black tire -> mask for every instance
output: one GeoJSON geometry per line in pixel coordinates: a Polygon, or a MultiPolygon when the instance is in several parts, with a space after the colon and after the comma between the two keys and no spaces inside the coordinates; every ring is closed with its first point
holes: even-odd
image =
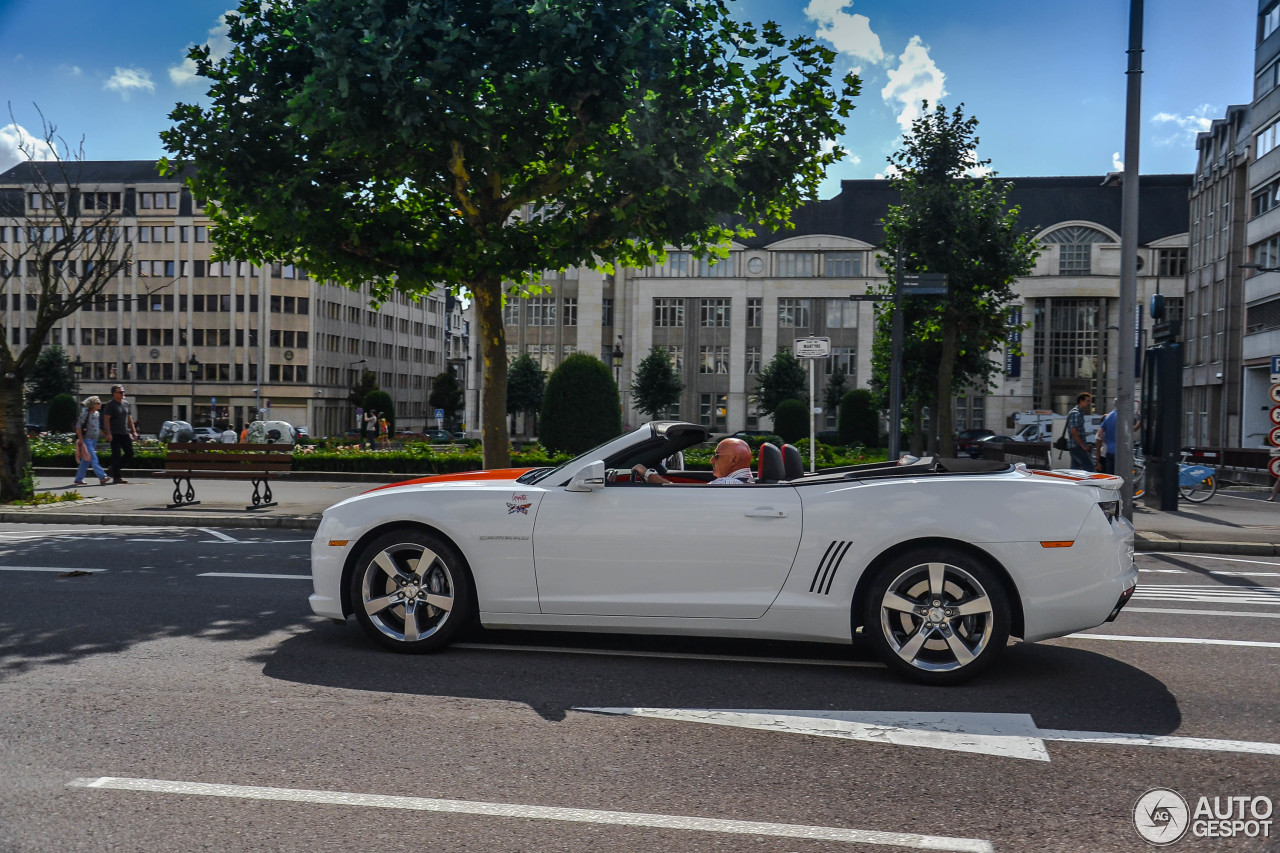
{"type": "Polygon", "coordinates": [[[1011,612],[1005,589],[997,575],[985,562],[968,554],[936,548],[922,548],[902,554],[881,569],[873,580],[864,607],[864,628],[878,657],[889,667],[914,680],[933,685],[954,685],[968,680],[992,665],[1007,645],[1011,623],[1011,612]]]}
{"type": "Polygon", "coordinates": [[[444,539],[422,530],[403,529],[389,531],[372,541],[361,551],[350,579],[351,602],[358,621],[366,633],[379,644],[396,652],[425,653],[444,647],[471,621],[475,610],[469,568],[460,553],[444,539]]]}

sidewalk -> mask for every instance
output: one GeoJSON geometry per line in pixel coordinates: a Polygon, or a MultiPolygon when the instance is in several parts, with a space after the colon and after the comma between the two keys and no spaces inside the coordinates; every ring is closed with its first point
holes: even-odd
{"type": "MultiPolygon", "coordinates": [[[[409,475],[345,474],[300,472],[270,483],[277,506],[255,510],[248,509],[253,489],[249,481],[194,481],[198,505],[171,510],[173,480],[130,474],[128,485],[78,487],[85,500],[23,509],[0,509],[0,523],[44,523],[68,525],[152,525],[239,528],[315,529],[325,508],[381,484],[409,479],[409,475]]],[[[1172,551],[1267,556],[1280,556],[1280,502],[1265,502],[1269,489],[1241,487],[1218,493],[1206,504],[1181,503],[1178,512],[1150,510],[1139,502],[1135,507],[1136,548],[1140,551],[1172,551]]],[[[38,492],[69,490],[73,472],[56,469],[37,469],[38,492]]]]}

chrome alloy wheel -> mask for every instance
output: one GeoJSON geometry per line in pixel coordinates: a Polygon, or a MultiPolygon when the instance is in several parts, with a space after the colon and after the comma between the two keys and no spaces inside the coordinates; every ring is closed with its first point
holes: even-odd
{"type": "Polygon", "coordinates": [[[402,643],[417,643],[442,631],[449,622],[454,609],[457,589],[454,573],[445,559],[424,544],[412,542],[400,542],[377,549],[361,570],[360,605],[370,625],[385,638],[402,643]]]}
{"type": "Polygon", "coordinates": [[[895,655],[912,669],[933,673],[945,673],[960,670],[971,664],[990,647],[995,625],[995,606],[989,593],[973,574],[948,562],[934,561],[911,566],[890,582],[879,600],[881,635],[895,655]]]}

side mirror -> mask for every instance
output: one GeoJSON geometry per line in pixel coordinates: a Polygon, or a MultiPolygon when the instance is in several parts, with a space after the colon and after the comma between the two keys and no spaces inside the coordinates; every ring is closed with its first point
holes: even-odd
{"type": "Polygon", "coordinates": [[[567,487],[566,491],[581,492],[588,492],[604,488],[605,484],[605,465],[603,460],[598,460],[590,463],[575,473],[567,487]]]}

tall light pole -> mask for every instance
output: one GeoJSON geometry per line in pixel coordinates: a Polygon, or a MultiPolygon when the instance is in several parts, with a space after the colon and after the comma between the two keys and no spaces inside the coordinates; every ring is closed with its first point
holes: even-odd
{"type": "MultiPolygon", "coordinates": [[[[625,398],[620,381],[620,373],[624,356],[624,352],[622,346],[622,335],[618,335],[617,340],[612,352],[612,362],[615,374],[615,383],[618,387],[620,398],[620,408],[625,410],[625,398]]],[[[625,411],[623,411],[624,416],[625,418],[625,411]]]]}
{"type": "MultiPolygon", "coordinates": [[[[1118,311],[1122,327],[1133,321],[1137,304],[1137,247],[1139,215],[1139,156],[1142,59],[1143,0],[1130,0],[1130,11],[1126,106],[1124,176],[1122,188],[1121,271],[1118,311]]],[[[1121,492],[1123,514],[1131,521],[1133,516],[1133,434],[1136,355],[1133,346],[1121,344],[1117,361],[1119,373],[1118,383],[1116,472],[1126,479],[1121,492]]]]}
{"type": "Polygon", "coordinates": [[[190,398],[189,419],[193,426],[195,425],[194,408],[194,396],[195,374],[196,369],[201,365],[194,353],[191,353],[187,364],[190,383],[190,398]]]}
{"type": "Polygon", "coordinates": [[[79,353],[71,364],[72,369],[75,380],[75,396],[78,403],[79,401],[80,384],[82,379],[83,371],[85,366],[80,354],[79,353]]]}

